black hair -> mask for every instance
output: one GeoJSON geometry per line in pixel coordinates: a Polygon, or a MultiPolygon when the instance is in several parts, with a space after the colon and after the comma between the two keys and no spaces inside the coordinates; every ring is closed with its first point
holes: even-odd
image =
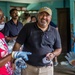
{"type": "Polygon", "coordinates": [[[12,13],[12,12],[16,10],[17,12],[17,9],[11,9],[10,12],[11,15],[12,13]]]}
{"type": "Polygon", "coordinates": [[[31,20],[32,22],[32,18],[35,18],[37,23],[37,21],[38,21],[36,16],[31,16],[31,20]]]}
{"type": "Polygon", "coordinates": [[[32,18],[36,18],[36,20],[37,20],[36,16],[31,16],[31,20],[32,18]]]}
{"type": "Polygon", "coordinates": [[[26,18],[31,17],[29,13],[24,13],[24,19],[28,19],[26,18]]]}

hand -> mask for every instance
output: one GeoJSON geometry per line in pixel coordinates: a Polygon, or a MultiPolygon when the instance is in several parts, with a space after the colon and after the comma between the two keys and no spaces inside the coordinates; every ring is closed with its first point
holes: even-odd
{"type": "Polygon", "coordinates": [[[31,55],[33,53],[29,52],[17,51],[13,51],[12,54],[12,58],[16,58],[14,59],[19,58],[23,58],[26,62],[28,59],[28,55],[31,55]]]}
{"type": "Polygon", "coordinates": [[[75,66],[75,53],[74,52],[71,52],[67,53],[67,55],[65,57],[72,66],[75,66]]]}
{"type": "Polygon", "coordinates": [[[25,62],[22,58],[19,58],[15,60],[15,65],[16,69],[25,69],[27,66],[25,62]]]}
{"type": "Polygon", "coordinates": [[[43,63],[46,64],[53,62],[51,61],[53,60],[47,60],[47,58],[45,56],[42,60],[43,63]]]}
{"type": "Polygon", "coordinates": [[[49,53],[46,55],[46,59],[49,60],[54,60],[52,59],[56,56],[52,53],[49,53]]]}

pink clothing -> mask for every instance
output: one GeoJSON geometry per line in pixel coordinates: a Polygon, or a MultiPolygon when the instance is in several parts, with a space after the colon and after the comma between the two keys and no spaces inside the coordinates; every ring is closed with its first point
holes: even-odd
{"type": "MultiPolygon", "coordinates": [[[[8,55],[8,47],[5,41],[5,39],[4,35],[0,32],[0,58],[2,58],[8,55]]],[[[0,75],[12,75],[12,70],[11,63],[9,62],[4,65],[5,66],[0,67],[0,75]]]]}

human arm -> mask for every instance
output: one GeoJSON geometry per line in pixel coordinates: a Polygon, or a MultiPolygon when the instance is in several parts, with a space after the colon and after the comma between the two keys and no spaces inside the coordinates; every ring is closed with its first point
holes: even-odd
{"type": "Polygon", "coordinates": [[[53,58],[59,56],[61,53],[62,49],[60,48],[58,49],[56,49],[51,53],[46,54],[47,59],[49,60],[53,60],[53,58]]]}
{"type": "Polygon", "coordinates": [[[13,37],[5,36],[6,41],[8,42],[16,39],[17,37],[18,36],[13,37]]]}
{"type": "Polygon", "coordinates": [[[17,51],[13,51],[13,52],[5,57],[0,59],[0,67],[1,67],[7,63],[8,61],[12,61],[12,59],[22,58],[26,61],[28,61],[28,55],[31,55],[31,53],[29,52],[17,51]]]}
{"type": "Polygon", "coordinates": [[[21,57],[25,59],[25,60],[29,60],[28,59],[27,55],[31,55],[32,53],[31,52],[27,52],[19,51],[17,50],[20,50],[21,44],[20,44],[16,42],[13,48],[13,52],[12,55],[14,58],[18,58],[21,57]],[[17,53],[17,57],[16,55],[17,53]],[[14,55],[14,53],[15,53],[15,54],[14,55]]]}
{"type": "Polygon", "coordinates": [[[4,66],[7,62],[12,60],[12,55],[10,54],[5,57],[0,59],[0,67],[4,66]]]}
{"type": "Polygon", "coordinates": [[[20,44],[16,42],[13,48],[13,51],[17,51],[20,50],[21,44],[20,44]]]}
{"type": "Polygon", "coordinates": [[[16,59],[16,58],[19,58],[22,57],[25,60],[27,61],[28,60],[28,56],[27,55],[31,55],[31,53],[30,52],[22,52],[22,51],[18,51],[19,50],[19,48],[21,45],[17,43],[16,44],[14,48],[14,51],[13,52],[5,57],[4,58],[0,59],[0,67],[3,66],[4,64],[7,63],[7,62],[12,60],[12,58],[15,58],[16,59]],[[17,49],[17,51],[15,51],[15,48],[17,49]],[[14,51],[15,51],[15,52],[14,51]]]}
{"type": "Polygon", "coordinates": [[[56,32],[55,36],[56,35],[55,41],[53,42],[55,42],[53,46],[53,50],[54,49],[50,54],[49,52],[46,56],[49,60],[53,60],[53,58],[59,56],[61,53],[62,49],[60,36],[58,31],[56,29],[55,33],[56,32]]]}
{"type": "Polygon", "coordinates": [[[9,61],[13,62],[14,59],[12,57],[12,51],[11,54],[10,54],[5,57],[0,59],[0,67],[7,63],[9,61]]]}
{"type": "Polygon", "coordinates": [[[56,29],[55,33],[56,32],[55,36],[56,35],[55,41],[53,42],[55,42],[53,46],[53,50],[54,49],[50,54],[49,52],[46,56],[49,60],[53,60],[53,58],[59,56],[61,53],[62,49],[60,36],[58,31],[56,29]]]}

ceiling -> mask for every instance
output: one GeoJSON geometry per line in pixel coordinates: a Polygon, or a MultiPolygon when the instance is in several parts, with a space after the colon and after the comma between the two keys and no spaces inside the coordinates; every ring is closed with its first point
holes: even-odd
{"type": "Polygon", "coordinates": [[[40,2],[51,1],[55,1],[53,0],[0,0],[1,1],[7,1],[12,2],[23,3],[35,3],[40,2]]]}

